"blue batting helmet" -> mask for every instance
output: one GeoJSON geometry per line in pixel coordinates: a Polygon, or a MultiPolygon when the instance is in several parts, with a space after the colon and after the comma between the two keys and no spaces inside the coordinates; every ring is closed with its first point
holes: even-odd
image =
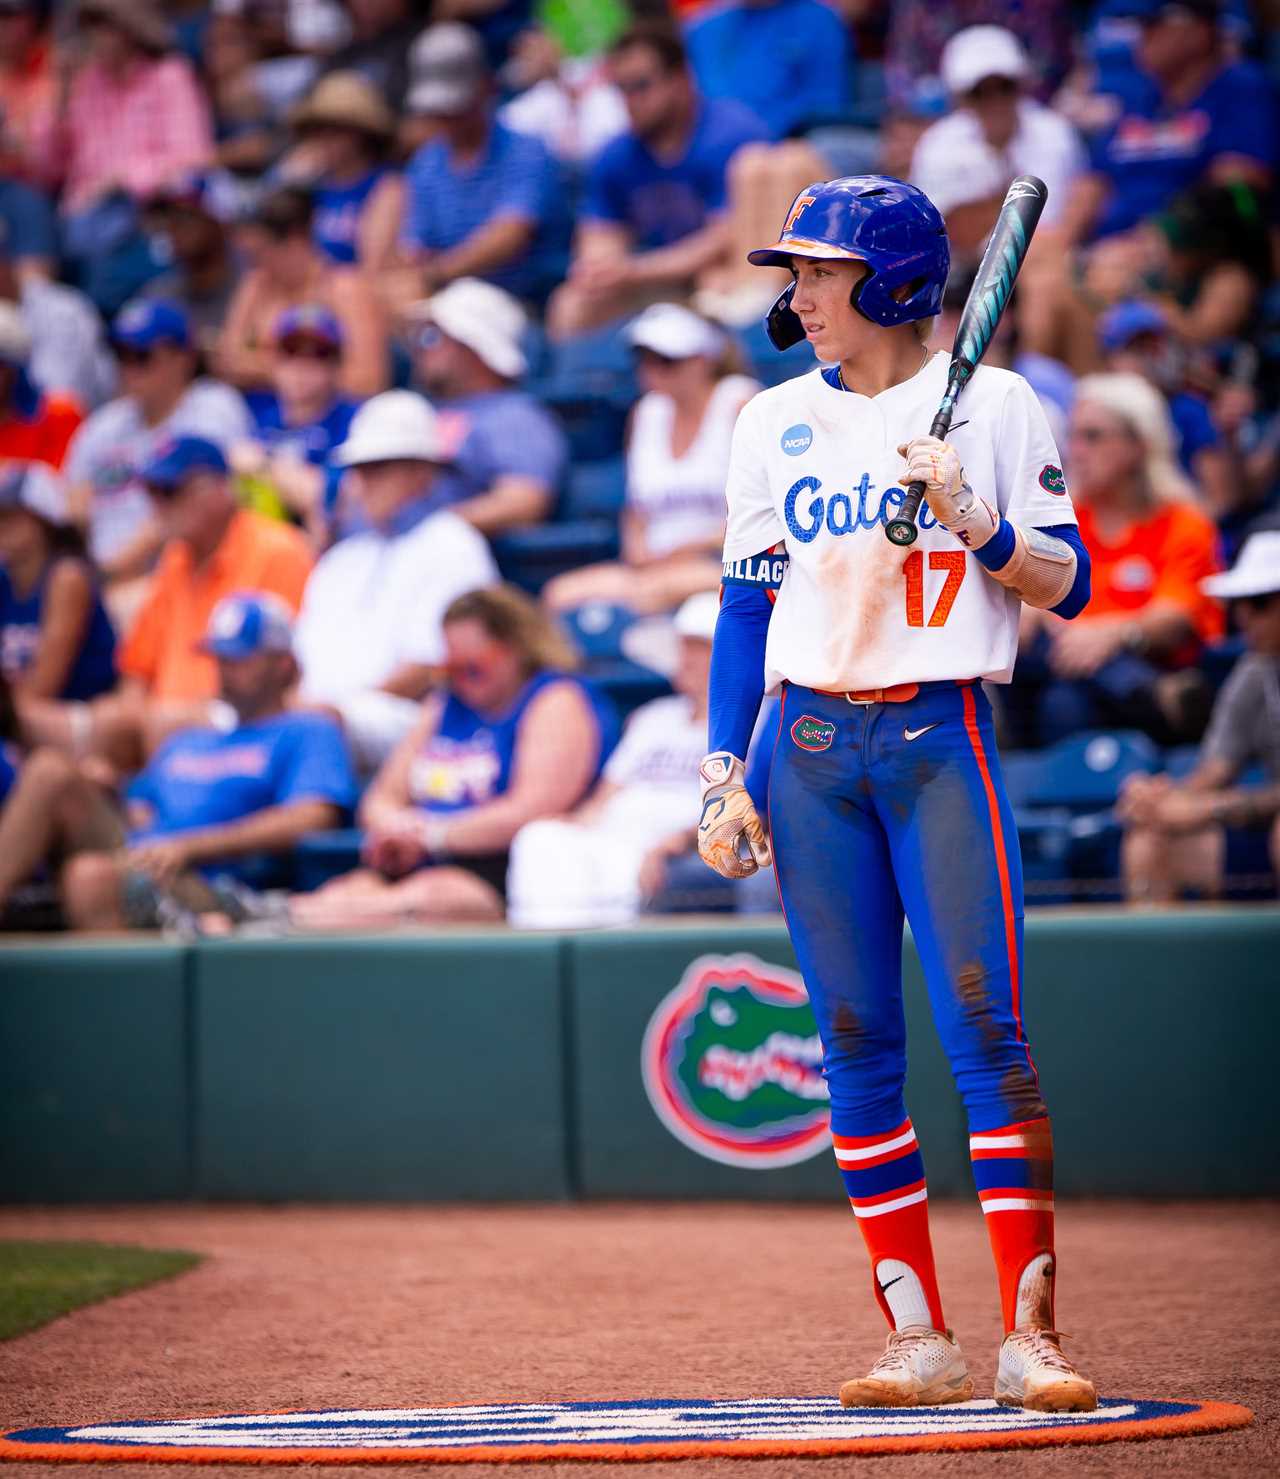
{"type": "MultiPolygon", "coordinates": [[[[868,320],[889,327],[938,314],[951,261],[943,216],[918,188],[888,176],[858,175],[809,185],[793,200],[777,242],[747,254],[753,265],[791,267],[793,257],[859,260],[870,268],[853,291],[852,306],[868,320]]],[[[781,350],[803,339],[803,328],[790,306],[795,284],[785,289],[768,316],[769,338],[781,350]]]]}

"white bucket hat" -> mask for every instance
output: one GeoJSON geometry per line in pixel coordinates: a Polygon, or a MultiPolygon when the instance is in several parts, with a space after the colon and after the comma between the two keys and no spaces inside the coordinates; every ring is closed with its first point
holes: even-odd
{"type": "Polygon", "coordinates": [[[1258,532],[1249,537],[1230,571],[1201,579],[1199,587],[1209,595],[1226,600],[1280,593],[1280,530],[1258,532]]]}
{"type": "Polygon", "coordinates": [[[356,413],[351,422],[347,439],[332,454],[333,464],[341,466],[353,466],[380,461],[401,460],[444,462],[447,458],[435,411],[425,397],[407,390],[392,390],[372,397],[356,413]]]}
{"type": "Polygon", "coordinates": [[[460,278],[434,295],[411,306],[407,314],[412,320],[432,322],[446,335],[469,348],[496,374],[510,380],[518,379],[527,370],[527,360],[520,343],[529,325],[526,315],[517,299],[497,286],[474,278],[460,278]]]}
{"type": "Polygon", "coordinates": [[[625,332],[628,342],[637,348],[647,349],[665,358],[676,360],[700,356],[718,358],[724,351],[726,339],[722,331],[688,309],[672,303],[657,303],[647,308],[630,324],[625,332]]]}
{"type": "Polygon", "coordinates": [[[940,74],[947,91],[954,97],[964,95],[986,78],[995,76],[1021,81],[1030,75],[1030,67],[1021,43],[1012,32],[998,25],[975,25],[960,31],[947,42],[940,57],[940,74]]]}
{"type": "Polygon", "coordinates": [[[674,620],[675,631],[680,636],[712,642],[720,608],[720,596],[718,591],[705,591],[696,593],[685,600],[676,612],[674,620]]]}

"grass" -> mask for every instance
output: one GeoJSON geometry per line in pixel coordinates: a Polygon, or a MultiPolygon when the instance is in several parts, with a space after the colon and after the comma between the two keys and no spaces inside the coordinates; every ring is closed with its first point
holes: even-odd
{"type": "Polygon", "coordinates": [[[82,1307],[184,1272],[200,1262],[200,1255],[179,1251],[163,1251],[85,1242],[0,1241],[0,1340],[9,1339],[82,1307]]]}

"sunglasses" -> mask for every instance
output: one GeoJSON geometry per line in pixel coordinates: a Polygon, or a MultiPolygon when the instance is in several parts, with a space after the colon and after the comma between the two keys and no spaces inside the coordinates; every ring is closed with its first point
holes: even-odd
{"type": "Polygon", "coordinates": [[[116,357],[121,367],[138,367],[148,365],[154,360],[155,354],[154,347],[143,348],[120,346],[116,350],[116,357]]]}
{"type": "Polygon", "coordinates": [[[657,367],[671,367],[681,362],[679,357],[666,355],[647,347],[638,347],[635,351],[635,357],[638,363],[651,365],[657,367]]]}
{"type": "Polygon", "coordinates": [[[1009,78],[993,76],[983,80],[969,90],[967,94],[969,99],[979,101],[990,98],[1007,97],[1019,91],[1017,81],[1009,78]]]}
{"type": "Polygon", "coordinates": [[[310,360],[316,362],[333,363],[340,359],[339,351],[335,346],[313,340],[287,340],[280,343],[279,350],[286,358],[310,360]]]}
{"type": "Polygon", "coordinates": [[[1272,608],[1280,598],[1280,592],[1272,592],[1258,595],[1237,598],[1236,605],[1254,614],[1261,614],[1272,608]]]}
{"type": "Polygon", "coordinates": [[[654,73],[647,76],[616,80],[615,85],[618,91],[625,97],[640,95],[650,90],[660,82],[661,78],[659,74],[654,73]]]}

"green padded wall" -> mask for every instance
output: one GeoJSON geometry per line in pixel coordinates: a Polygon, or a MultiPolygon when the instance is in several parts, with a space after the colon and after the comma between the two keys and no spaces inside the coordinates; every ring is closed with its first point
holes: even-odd
{"type": "Polygon", "coordinates": [[[0,949],[0,1197],[9,1202],[168,1199],[191,1195],[188,1050],[184,950],[169,945],[133,942],[107,946],[50,944],[0,949]]]}
{"type": "Polygon", "coordinates": [[[567,1194],[559,939],[552,937],[449,935],[430,938],[203,943],[194,950],[196,1061],[196,1177],[199,1194],[219,1198],[375,1199],[554,1198],[567,1194]]]}

